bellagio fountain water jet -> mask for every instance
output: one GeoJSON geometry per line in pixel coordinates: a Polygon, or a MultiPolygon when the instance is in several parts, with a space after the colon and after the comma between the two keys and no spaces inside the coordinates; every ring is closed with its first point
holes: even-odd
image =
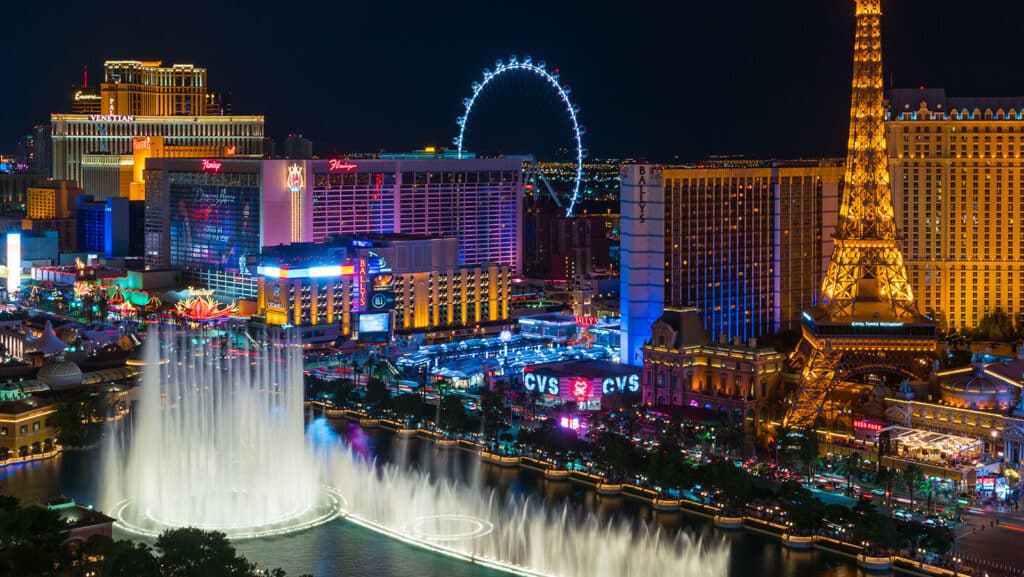
{"type": "Polygon", "coordinates": [[[320,471],[304,436],[302,365],[300,346],[293,342],[255,342],[239,331],[185,331],[173,328],[151,329],[144,346],[142,378],[131,426],[111,435],[105,468],[106,501],[124,530],[152,536],[167,528],[187,526],[223,531],[233,538],[259,537],[302,529],[330,520],[340,513],[341,504],[337,495],[320,487],[320,471]],[[232,345],[237,342],[247,343],[240,349],[232,345]]]}
{"type": "Polygon", "coordinates": [[[265,537],[309,528],[338,517],[409,544],[513,574],[535,577],[646,577],[652,575],[720,577],[727,573],[728,552],[723,546],[704,543],[685,534],[663,535],[643,524],[604,523],[564,507],[552,512],[541,503],[498,499],[493,492],[434,479],[417,472],[356,457],[323,418],[304,426],[301,348],[294,342],[256,342],[243,332],[212,333],[152,328],[144,346],[143,375],[132,417],[110,436],[105,467],[106,508],[115,514],[120,529],[151,538],[168,528],[190,526],[222,531],[232,538],[265,537]]]}

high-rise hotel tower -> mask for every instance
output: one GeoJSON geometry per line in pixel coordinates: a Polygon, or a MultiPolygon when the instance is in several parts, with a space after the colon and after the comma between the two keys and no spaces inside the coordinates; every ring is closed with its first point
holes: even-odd
{"type": "Polygon", "coordinates": [[[262,156],[264,116],[242,116],[222,115],[223,110],[217,94],[208,89],[206,70],[189,64],[176,64],[164,68],[159,61],[106,61],[105,76],[100,88],[101,104],[99,114],[51,114],[53,162],[52,176],[58,179],[74,180],[83,186],[82,169],[83,156],[99,154],[114,156],[133,154],[133,138],[162,136],[170,147],[215,147],[240,156],[262,156]]]}

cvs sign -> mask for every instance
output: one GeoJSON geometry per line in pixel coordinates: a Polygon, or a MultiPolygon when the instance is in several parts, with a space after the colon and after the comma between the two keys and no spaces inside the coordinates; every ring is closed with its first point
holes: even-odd
{"type": "Polygon", "coordinates": [[[639,391],[640,388],[639,375],[625,375],[627,376],[608,377],[602,380],[602,393],[609,395],[618,392],[629,392],[634,393],[639,391]]]}
{"type": "Polygon", "coordinates": [[[559,391],[559,379],[553,376],[541,375],[530,372],[524,373],[524,386],[527,391],[536,391],[542,394],[554,395],[558,395],[559,391]]]}

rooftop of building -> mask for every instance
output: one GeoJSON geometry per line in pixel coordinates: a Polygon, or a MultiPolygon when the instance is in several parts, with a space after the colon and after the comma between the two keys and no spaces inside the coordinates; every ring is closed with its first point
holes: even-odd
{"type": "Polygon", "coordinates": [[[61,496],[52,499],[46,503],[47,509],[57,512],[67,529],[71,530],[99,525],[110,525],[116,520],[88,506],[84,506],[67,497],[61,496]]]}
{"type": "Polygon", "coordinates": [[[560,376],[567,376],[589,378],[602,378],[612,376],[627,376],[639,373],[639,367],[624,365],[605,360],[583,359],[572,359],[531,365],[525,370],[535,372],[542,371],[560,376]]]}
{"type": "Polygon", "coordinates": [[[53,406],[53,402],[48,399],[28,396],[24,398],[12,400],[0,401],[0,416],[5,416],[12,417],[43,409],[49,408],[53,406]]]}
{"type": "Polygon", "coordinates": [[[342,235],[337,235],[328,238],[340,241],[349,242],[361,240],[383,242],[406,241],[419,241],[449,239],[454,239],[454,237],[437,234],[388,233],[360,233],[362,234],[342,235]]]}
{"type": "Polygon", "coordinates": [[[1011,110],[1019,112],[1024,110],[1024,96],[994,97],[956,97],[948,96],[944,88],[931,88],[921,87],[917,88],[891,89],[886,92],[891,116],[896,118],[900,113],[917,112],[921,107],[922,103],[926,103],[928,111],[944,113],[955,110],[981,111],[990,110],[994,112],[1000,110],[1007,112],[1011,110]]]}
{"type": "Polygon", "coordinates": [[[673,329],[676,338],[670,347],[677,349],[706,345],[710,340],[696,308],[687,308],[665,307],[662,314],[656,322],[663,322],[673,329]]]}

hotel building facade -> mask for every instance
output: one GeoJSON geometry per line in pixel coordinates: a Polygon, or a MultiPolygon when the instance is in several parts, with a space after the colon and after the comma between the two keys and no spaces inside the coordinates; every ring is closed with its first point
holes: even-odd
{"type": "Polygon", "coordinates": [[[708,338],[696,309],[667,307],[661,317],[653,324],[651,340],[644,347],[644,362],[641,377],[642,402],[647,405],[703,408],[717,413],[723,420],[750,433],[760,433],[768,424],[771,398],[781,383],[784,355],[770,348],[759,347],[755,338],[743,344],[738,337],[729,342],[722,338],[717,343],[708,338]]]}
{"type": "Polygon", "coordinates": [[[815,304],[831,250],[831,236],[838,214],[839,185],[844,171],[840,163],[827,161],[789,161],[754,167],[698,168],[665,169],[665,304],[680,307],[696,307],[702,316],[706,332],[716,339],[723,334],[728,340],[738,337],[744,341],[781,329],[798,327],[801,312],[815,304]]]}
{"type": "Polygon", "coordinates": [[[161,135],[169,146],[214,147],[231,151],[240,156],[261,156],[264,134],[264,116],[160,116],[52,114],[51,118],[53,153],[53,170],[55,178],[73,180],[83,185],[83,156],[97,154],[116,156],[131,156],[133,139],[161,135]]]}
{"type": "Polygon", "coordinates": [[[922,312],[934,317],[943,330],[961,330],[976,327],[983,316],[999,308],[1010,315],[1019,327],[1024,320],[1024,159],[1024,98],[956,98],[947,96],[944,89],[902,89],[889,91],[888,147],[890,152],[894,208],[903,237],[904,258],[916,300],[922,312]]]}
{"type": "MultiPolygon", "coordinates": [[[[121,165],[133,151],[133,139],[148,137],[165,137],[168,147],[202,147],[228,151],[229,155],[262,157],[264,122],[263,116],[227,116],[219,95],[208,88],[206,69],[189,64],[176,64],[166,67],[159,61],[118,60],[105,62],[103,81],[100,85],[98,105],[91,100],[88,114],[51,114],[51,131],[54,178],[75,180],[83,187],[83,157],[87,155],[112,155],[121,165]]],[[[103,197],[110,196],[103,191],[94,191],[86,187],[86,192],[103,197]]],[[[93,159],[93,163],[102,164],[102,159],[93,159]]]]}
{"type": "Polygon", "coordinates": [[[289,324],[301,327],[336,325],[340,335],[358,334],[361,340],[367,340],[366,327],[375,327],[369,340],[394,331],[415,332],[458,327],[469,327],[508,319],[512,275],[508,267],[492,263],[464,266],[457,265],[457,249],[454,239],[436,236],[406,235],[352,235],[318,243],[302,243],[265,249],[256,268],[258,292],[257,313],[271,325],[289,324]]]}
{"type": "Polygon", "coordinates": [[[650,337],[650,326],[661,314],[664,306],[696,308],[709,335],[745,341],[783,329],[798,328],[802,311],[815,305],[832,248],[831,235],[837,220],[843,166],[837,161],[746,162],[741,165],[643,169],[656,177],[639,186],[639,165],[623,169],[621,202],[623,362],[642,363],[642,347],[650,337]]]}
{"type": "Polygon", "coordinates": [[[518,273],[520,262],[521,166],[518,160],[346,160],[160,159],[150,158],[144,171],[146,210],[146,263],[153,268],[183,268],[186,280],[215,290],[221,298],[255,298],[257,289],[254,279],[248,277],[244,257],[260,254],[262,247],[323,241],[334,235],[393,234],[439,235],[454,238],[458,242],[457,266],[476,266],[491,262],[518,273]]]}

